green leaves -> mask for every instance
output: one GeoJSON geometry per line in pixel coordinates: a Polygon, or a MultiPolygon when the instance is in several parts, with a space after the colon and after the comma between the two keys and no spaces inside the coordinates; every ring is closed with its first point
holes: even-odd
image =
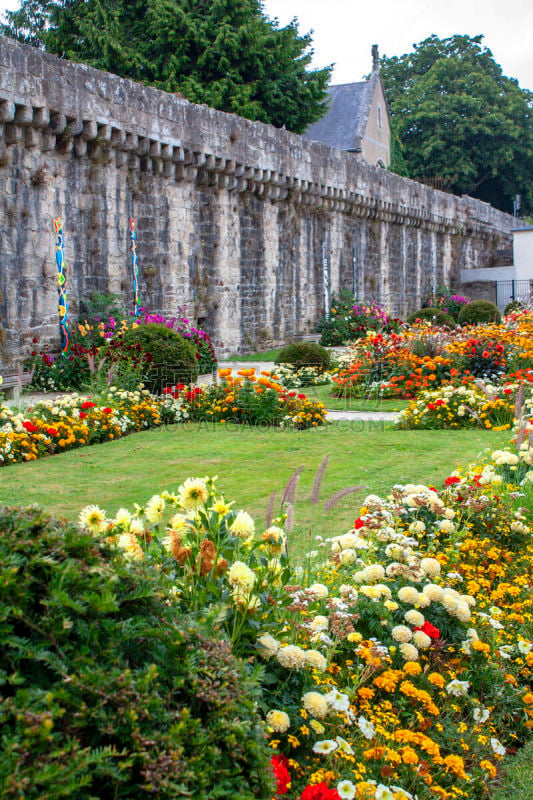
{"type": "Polygon", "coordinates": [[[295,131],[300,133],[324,113],[323,102],[332,68],[311,70],[311,34],[300,35],[295,21],[282,28],[266,17],[258,0],[153,0],[149,3],[131,0],[23,0],[20,11],[8,13],[4,33],[68,58],[171,92],[180,92],[189,100],[295,131]]]}
{"type": "Polygon", "coordinates": [[[455,36],[441,40],[433,36],[415,46],[414,52],[400,57],[382,58],[382,73],[392,113],[393,127],[399,138],[410,177],[427,182],[437,182],[457,194],[465,193],[488,202],[510,212],[515,192],[523,195],[523,208],[533,208],[533,128],[531,112],[533,97],[531,92],[521,89],[515,80],[505,77],[489,50],[482,45],[482,37],[455,36]]]}

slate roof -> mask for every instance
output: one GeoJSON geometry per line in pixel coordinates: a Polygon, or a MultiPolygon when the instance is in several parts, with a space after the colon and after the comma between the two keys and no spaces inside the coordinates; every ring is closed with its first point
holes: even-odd
{"type": "Polygon", "coordinates": [[[379,78],[379,72],[373,72],[368,81],[331,86],[328,89],[328,97],[326,101],[329,105],[328,111],[320,120],[313,124],[304,132],[303,136],[308,139],[320,142],[341,150],[360,150],[362,136],[364,136],[376,83],[379,78]]]}

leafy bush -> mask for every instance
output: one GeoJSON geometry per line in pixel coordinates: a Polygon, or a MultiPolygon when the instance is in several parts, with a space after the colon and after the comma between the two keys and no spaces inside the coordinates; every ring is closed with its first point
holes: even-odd
{"type": "Polygon", "coordinates": [[[0,708],[3,753],[0,762],[0,798],[89,800],[95,798],[195,797],[251,799],[272,797],[267,748],[255,708],[259,690],[232,654],[229,643],[213,635],[207,623],[178,613],[165,574],[146,563],[127,561],[113,543],[48,517],[35,507],[24,510],[0,508],[0,598],[3,610],[0,649],[2,662],[3,702],[0,708]]]}
{"type": "Polygon", "coordinates": [[[127,344],[132,344],[145,353],[148,363],[146,369],[145,382],[151,391],[160,393],[166,385],[181,382],[195,382],[198,376],[198,364],[193,345],[170,328],[161,324],[149,323],[132,328],[121,334],[123,341],[127,344]]]}
{"type": "Polygon", "coordinates": [[[434,305],[444,312],[450,315],[453,319],[457,321],[461,309],[470,302],[469,298],[465,296],[452,293],[452,289],[444,285],[437,290],[434,301],[434,305]]]}
{"type": "Polygon", "coordinates": [[[276,360],[276,364],[290,364],[299,369],[305,366],[313,366],[318,367],[325,371],[329,368],[331,363],[330,356],[327,350],[317,343],[303,342],[295,342],[286,346],[280,351],[276,360]]]}
{"type": "Polygon", "coordinates": [[[521,301],[517,300],[511,300],[506,306],[504,310],[504,317],[513,312],[522,311],[525,307],[521,301]]]}
{"type": "Polygon", "coordinates": [[[430,321],[437,325],[444,325],[454,327],[455,325],[455,320],[451,315],[435,307],[429,307],[420,309],[409,316],[407,320],[408,324],[413,324],[417,319],[430,321]]]}
{"type": "Polygon", "coordinates": [[[496,305],[487,300],[475,300],[470,303],[461,310],[458,320],[460,324],[465,325],[471,324],[488,323],[493,322],[498,324],[501,320],[501,315],[496,305]]]}
{"type": "Polygon", "coordinates": [[[388,332],[398,330],[401,321],[390,317],[382,306],[374,302],[367,304],[356,302],[352,294],[347,291],[342,291],[337,299],[333,295],[329,317],[323,317],[318,326],[318,330],[321,334],[320,344],[326,346],[340,346],[365,336],[368,330],[383,331],[388,332]]]}

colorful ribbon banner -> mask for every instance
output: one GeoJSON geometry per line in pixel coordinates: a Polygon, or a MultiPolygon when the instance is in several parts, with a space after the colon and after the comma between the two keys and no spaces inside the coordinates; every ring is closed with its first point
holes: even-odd
{"type": "Polygon", "coordinates": [[[131,258],[133,279],[134,309],[135,316],[139,316],[140,309],[138,295],[138,269],[137,246],[137,242],[136,223],[135,218],[131,217],[129,221],[130,227],[131,251],[131,258]]]}
{"type": "Polygon", "coordinates": [[[65,262],[64,251],[64,240],[61,217],[54,220],[54,229],[57,235],[56,250],[57,279],[58,285],[58,305],[60,336],[62,353],[66,354],[70,348],[68,313],[68,304],[66,288],[65,262]]]}

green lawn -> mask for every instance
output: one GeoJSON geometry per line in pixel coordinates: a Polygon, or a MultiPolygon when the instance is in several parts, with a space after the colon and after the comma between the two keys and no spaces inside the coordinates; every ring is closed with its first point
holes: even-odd
{"type": "Polygon", "coordinates": [[[503,763],[502,780],[500,788],[492,795],[493,800],[533,800],[533,784],[531,780],[531,776],[533,769],[533,739],[523,747],[515,756],[506,758],[503,763]]]}
{"type": "Polygon", "coordinates": [[[409,401],[398,399],[383,399],[383,400],[367,398],[331,397],[332,384],[320,386],[311,386],[301,389],[310,399],[322,401],[327,409],[336,410],[372,411],[399,411],[408,406],[409,401]]]}
{"type": "Polygon", "coordinates": [[[271,350],[262,352],[246,354],[233,354],[224,360],[232,361],[255,362],[268,362],[275,361],[280,351],[280,349],[271,350]]]}
{"type": "Polygon", "coordinates": [[[118,440],[0,469],[0,503],[15,504],[38,503],[57,514],[74,519],[87,503],[96,503],[112,514],[121,506],[132,507],[134,502],[143,503],[154,493],[174,489],[188,476],[219,475],[219,489],[240,508],[250,511],[262,523],[271,491],[278,490],[278,498],[292,472],[303,464],[295,507],[294,550],[302,551],[317,534],[325,536],[344,532],[349,529],[366,492],[387,493],[395,482],[421,482],[439,486],[451,470],[474,459],[485,447],[498,448],[507,442],[509,434],[478,430],[458,431],[399,431],[388,428],[381,422],[347,422],[307,431],[259,430],[242,426],[229,428],[196,424],[151,430],[118,440]],[[327,453],[330,459],[318,505],[310,505],[309,495],[316,469],[327,453]],[[354,484],[363,484],[369,488],[356,495],[348,495],[326,514],[322,503],[338,490],[354,484]]]}

